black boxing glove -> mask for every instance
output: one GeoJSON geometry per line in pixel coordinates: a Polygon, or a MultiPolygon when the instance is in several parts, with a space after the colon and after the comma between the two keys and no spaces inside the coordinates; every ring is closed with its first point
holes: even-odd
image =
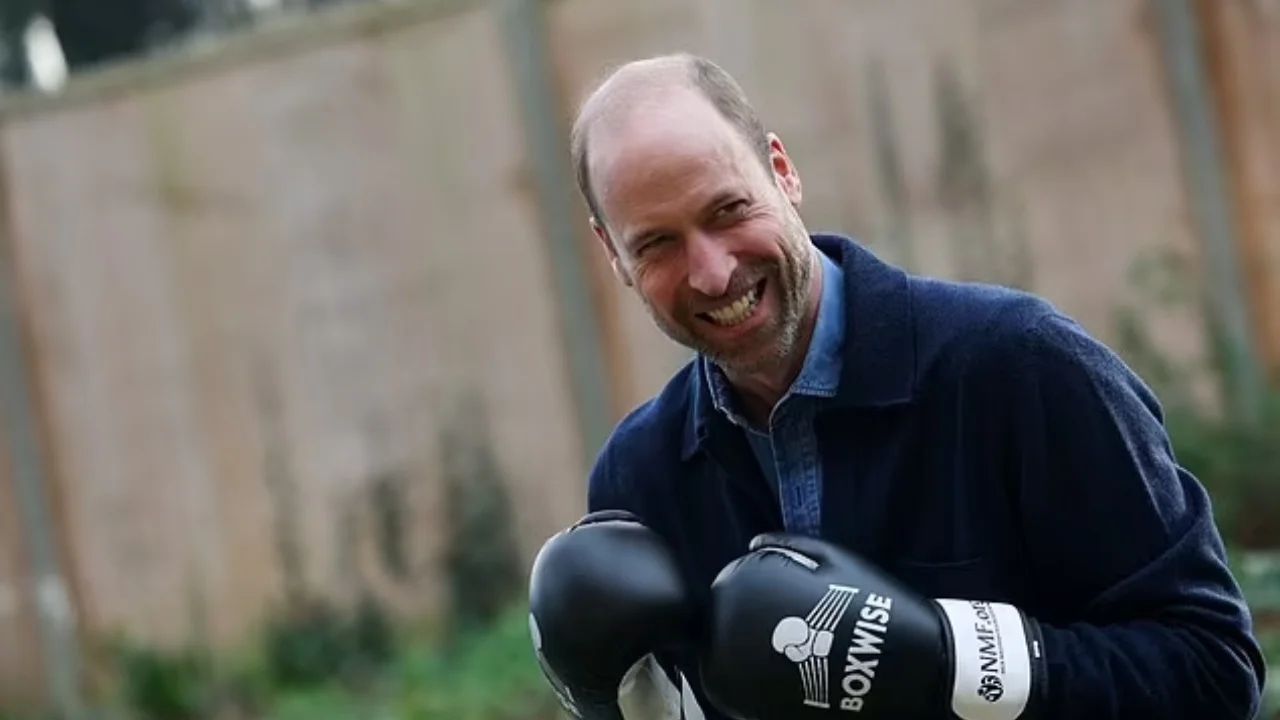
{"type": "Polygon", "coordinates": [[[584,720],[623,720],[628,717],[679,717],[680,693],[654,661],[652,653],[688,645],[697,629],[696,605],[685,587],[675,559],[664,541],[632,514],[621,511],[603,511],[589,514],[568,529],[547,540],[533,562],[529,591],[530,627],[536,655],[546,677],[565,709],[584,720]]]}
{"type": "Polygon", "coordinates": [[[713,582],[707,642],[700,652],[703,687],[712,703],[733,718],[757,720],[851,717],[899,720],[957,718],[961,720],[1025,720],[1036,717],[1047,680],[1039,625],[1013,606],[1001,603],[923,598],[866,561],[823,540],[772,533],[754,539],[749,553],[727,565],[713,582]]]}

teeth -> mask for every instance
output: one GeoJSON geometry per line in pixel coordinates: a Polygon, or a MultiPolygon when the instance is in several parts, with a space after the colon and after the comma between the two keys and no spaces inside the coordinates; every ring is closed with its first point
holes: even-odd
{"type": "Polygon", "coordinates": [[[723,326],[732,326],[740,323],[750,317],[753,311],[759,303],[761,298],[760,286],[756,285],[750,291],[728,306],[706,313],[716,324],[723,326]]]}

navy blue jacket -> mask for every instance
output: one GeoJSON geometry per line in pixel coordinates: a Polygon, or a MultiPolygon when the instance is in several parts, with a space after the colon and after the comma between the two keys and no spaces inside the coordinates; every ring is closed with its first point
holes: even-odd
{"type": "MultiPolygon", "coordinates": [[[[1205,488],[1175,462],[1155,396],[1120,359],[1047,302],[1013,290],[915,277],[889,265],[845,237],[815,234],[817,247],[842,265],[846,278],[846,339],[840,388],[815,419],[823,462],[822,537],[862,554],[925,595],[1013,603],[1043,624],[1050,672],[1046,720],[1184,720],[1250,720],[1257,709],[1266,670],[1247,606],[1229,568],[1205,488]]],[[[783,529],[779,507],[740,429],[713,409],[698,357],[678,372],[658,395],[629,414],[613,432],[590,474],[588,508],[632,510],[671,543],[693,588],[702,594],[722,567],[743,552],[755,534],[783,529]]],[[[673,679],[685,676],[708,717],[716,718],[700,688],[694,659],[678,654],[658,656],[673,679]]]]}

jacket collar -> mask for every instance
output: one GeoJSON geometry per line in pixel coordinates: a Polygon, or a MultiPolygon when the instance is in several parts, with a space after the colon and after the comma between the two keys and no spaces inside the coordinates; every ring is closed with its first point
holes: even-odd
{"type": "MultiPolygon", "coordinates": [[[[844,271],[845,330],[842,367],[839,388],[829,404],[839,407],[883,407],[910,402],[915,380],[914,326],[908,275],[905,271],[887,264],[848,237],[832,234],[813,234],[811,238],[819,250],[838,263],[844,271]]],[[[728,422],[716,409],[706,379],[705,357],[695,357],[690,386],[691,395],[683,440],[683,458],[687,459],[703,446],[718,421],[728,422]]]]}

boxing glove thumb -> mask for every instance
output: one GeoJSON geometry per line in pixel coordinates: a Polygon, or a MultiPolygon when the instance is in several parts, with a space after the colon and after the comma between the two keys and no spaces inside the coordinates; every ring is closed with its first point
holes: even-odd
{"type": "Polygon", "coordinates": [[[759,534],[753,538],[749,544],[749,552],[769,549],[796,553],[818,563],[826,563],[831,561],[830,552],[832,545],[816,538],[805,535],[776,532],[759,534]]]}

